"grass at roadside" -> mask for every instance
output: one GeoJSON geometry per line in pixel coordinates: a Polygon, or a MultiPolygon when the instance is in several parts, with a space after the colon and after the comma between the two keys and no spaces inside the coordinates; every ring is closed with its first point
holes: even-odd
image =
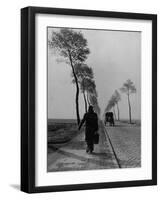
{"type": "Polygon", "coordinates": [[[69,141],[75,136],[78,134],[78,127],[75,121],[65,120],[50,120],[48,123],[48,144],[61,144],[65,143],[69,141]]]}

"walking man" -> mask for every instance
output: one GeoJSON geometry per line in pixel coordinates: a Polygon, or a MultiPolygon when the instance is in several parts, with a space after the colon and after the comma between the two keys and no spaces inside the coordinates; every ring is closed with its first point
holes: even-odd
{"type": "Polygon", "coordinates": [[[94,106],[89,106],[88,112],[86,113],[85,114],[79,126],[79,131],[84,123],[85,123],[85,140],[87,144],[87,147],[86,152],[92,153],[94,149],[94,135],[95,133],[98,129],[98,118],[96,113],[94,112],[93,107],[94,106]]]}

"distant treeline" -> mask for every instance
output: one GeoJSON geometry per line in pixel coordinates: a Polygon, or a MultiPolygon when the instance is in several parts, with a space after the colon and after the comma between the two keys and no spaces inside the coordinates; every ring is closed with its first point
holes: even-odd
{"type": "MultiPolygon", "coordinates": [[[[109,100],[105,109],[104,114],[105,116],[105,113],[111,111],[109,110],[113,110],[114,115],[115,119],[120,120],[120,116],[119,101],[121,101],[121,96],[119,92],[117,91],[119,90],[115,90],[114,94],[113,94],[109,100]],[[115,109],[115,105],[117,108],[117,116],[115,110],[115,109]]],[[[128,103],[129,119],[129,123],[132,123],[132,113],[131,108],[130,95],[134,93],[136,93],[136,89],[134,84],[129,78],[123,85],[120,89],[121,92],[126,94],[127,96],[128,103]]]]}

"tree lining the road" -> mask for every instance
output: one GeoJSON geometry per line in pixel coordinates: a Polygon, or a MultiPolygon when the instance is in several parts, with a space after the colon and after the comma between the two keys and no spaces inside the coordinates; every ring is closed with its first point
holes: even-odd
{"type": "Polygon", "coordinates": [[[109,100],[107,105],[105,109],[105,113],[111,111],[109,110],[113,110],[114,115],[115,119],[121,120],[120,119],[120,114],[118,102],[121,100],[121,97],[118,91],[116,89],[114,93],[109,100]],[[115,106],[117,106],[117,116],[116,118],[115,106]]]}
{"type": "MultiPolygon", "coordinates": [[[[93,72],[92,68],[88,67],[86,64],[82,63],[78,63],[75,67],[75,71],[76,75],[77,76],[81,91],[83,95],[85,106],[85,112],[87,112],[87,104],[86,89],[86,80],[89,79],[93,79],[93,72]]],[[[75,79],[73,79],[72,82],[75,83],[75,79]]]]}
{"type": "Polygon", "coordinates": [[[119,102],[121,100],[121,96],[119,92],[116,90],[115,89],[114,97],[115,95],[115,99],[117,110],[118,122],[120,119],[120,115],[119,102]]]}
{"type": "Polygon", "coordinates": [[[131,94],[136,93],[136,88],[133,82],[129,79],[123,84],[122,88],[120,88],[120,90],[121,92],[126,94],[127,96],[128,102],[129,116],[129,123],[132,123],[131,108],[130,96],[131,94]]]}
{"type": "MultiPolygon", "coordinates": [[[[75,71],[78,78],[78,80],[80,87],[81,91],[83,95],[85,106],[85,112],[87,112],[87,107],[91,105],[94,107],[95,112],[99,115],[100,115],[100,106],[99,108],[97,97],[98,97],[96,89],[96,85],[95,83],[93,69],[86,64],[82,63],[80,63],[75,66],[75,71]]],[[[72,82],[75,83],[75,81],[73,78],[72,82]]]]}

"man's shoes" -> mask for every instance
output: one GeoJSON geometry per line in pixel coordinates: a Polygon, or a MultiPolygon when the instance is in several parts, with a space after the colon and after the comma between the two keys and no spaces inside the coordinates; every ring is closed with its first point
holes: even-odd
{"type": "Polygon", "coordinates": [[[87,153],[92,154],[93,153],[93,149],[91,149],[87,148],[86,151],[87,153]]]}
{"type": "Polygon", "coordinates": [[[91,150],[90,148],[89,153],[92,154],[93,152],[92,148],[91,150]]]}
{"type": "Polygon", "coordinates": [[[86,150],[87,154],[89,151],[88,147],[86,150]]]}

